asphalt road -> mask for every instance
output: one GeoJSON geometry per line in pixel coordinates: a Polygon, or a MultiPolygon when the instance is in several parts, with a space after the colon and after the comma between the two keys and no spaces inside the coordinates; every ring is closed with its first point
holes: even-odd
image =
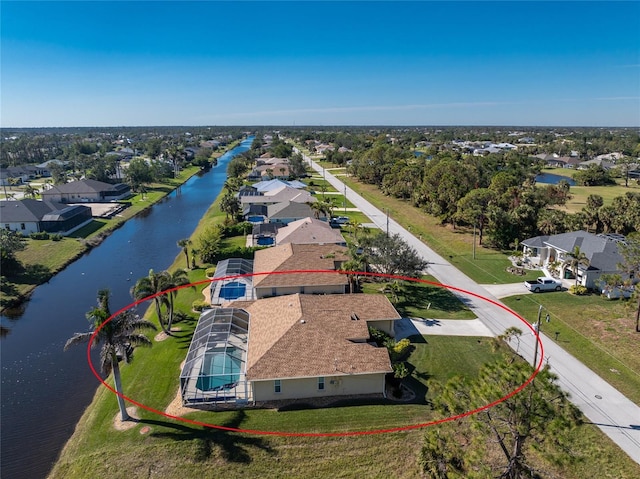
{"type": "MultiPolygon", "coordinates": [[[[538,364],[548,364],[553,372],[558,376],[558,383],[570,396],[571,401],[580,408],[589,421],[596,425],[636,462],[640,464],[640,408],[579,361],[541,333],[542,348],[538,353],[538,364]]],[[[527,360],[533,362],[535,343],[533,332],[516,317],[508,311],[499,306],[503,304],[488,291],[461,272],[442,257],[437,254],[407,230],[348,187],[332,174],[305,156],[313,168],[325,177],[328,182],[340,192],[346,192],[347,199],[368,216],[375,225],[391,234],[398,233],[429,262],[428,272],[443,284],[458,288],[453,291],[476,315],[493,334],[499,335],[512,326],[517,327],[524,331],[518,346],[518,353],[527,360]]]]}

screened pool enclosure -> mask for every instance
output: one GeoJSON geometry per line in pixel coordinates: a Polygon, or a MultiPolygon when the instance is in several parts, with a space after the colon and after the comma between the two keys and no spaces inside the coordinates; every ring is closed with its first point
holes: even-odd
{"type": "Polygon", "coordinates": [[[180,377],[182,401],[184,405],[220,404],[229,403],[241,405],[248,402],[250,395],[249,386],[245,378],[249,319],[249,315],[245,310],[234,308],[214,308],[203,312],[196,327],[180,377]]]}
{"type": "Polygon", "coordinates": [[[239,258],[231,258],[218,262],[211,286],[211,303],[214,305],[220,305],[227,301],[242,300],[253,300],[252,276],[233,278],[234,275],[252,274],[253,270],[253,261],[239,258]]]}

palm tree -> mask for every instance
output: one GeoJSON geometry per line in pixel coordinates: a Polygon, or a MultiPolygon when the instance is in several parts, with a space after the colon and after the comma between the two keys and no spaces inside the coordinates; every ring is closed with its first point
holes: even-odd
{"type": "Polygon", "coordinates": [[[567,258],[564,263],[565,266],[570,268],[575,278],[575,284],[578,285],[578,270],[581,265],[588,269],[590,262],[584,253],[580,250],[579,246],[575,246],[572,252],[567,253],[567,258]]]}
{"type": "Polygon", "coordinates": [[[156,312],[160,326],[165,333],[169,333],[165,326],[162,314],[162,305],[168,305],[168,300],[166,296],[161,293],[167,289],[166,285],[168,281],[168,272],[155,273],[151,268],[147,276],[139,279],[131,289],[130,293],[135,300],[139,301],[149,297],[153,297],[156,312]]]}
{"type": "Polygon", "coordinates": [[[94,340],[91,344],[92,348],[101,345],[100,359],[102,372],[107,376],[113,371],[115,389],[117,393],[118,401],[122,421],[130,420],[124,403],[119,365],[120,359],[124,359],[126,363],[132,362],[134,346],[151,346],[152,342],[143,334],[138,332],[147,329],[156,330],[155,325],[145,320],[141,319],[131,311],[125,311],[112,318],[109,307],[109,299],[110,293],[108,289],[103,289],[97,292],[98,306],[90,310],[86,315],[93,327],[93,331],[82,333],[77,333],[66,342],[64,347],[65,351],[72,346],[90,341],[96,330],[98,330],[94,340]]]}
{"type": "Polygon", "coordinates": [[[191,240],[187,238],[182,239],[178,240],[177,245],[181,248],[182,248],[184,254],[186,258],[186,268],[189,269],[189,255],[188,248],[191,244],[191,240]]]}
{"type": "Polygon", "coordinates": [[[38,189],[34,187],[27,183],[24,187],[24,197],[29,196],[34,199],[35,199],[38,193],[39,193],[39,189],[38,189]]]}
{"type": "Polygon", "coordinates": [[[182,269],[178,269],[172,273],[165,271],[167,275],[164,287],[167,292],[168,302],[168,319],[166,329],[170,332],[174,317],[174,300],[178,293],[179,289],[174,289],[184,285],[189,284],[189,279],[186,271],[182,269]]]}

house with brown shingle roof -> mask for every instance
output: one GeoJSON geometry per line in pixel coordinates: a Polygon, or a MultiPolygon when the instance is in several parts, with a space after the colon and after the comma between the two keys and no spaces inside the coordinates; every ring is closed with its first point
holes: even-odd
{"type": "Polygon", "coordinates": [[[385,375],[392,372],[389,355],[386,349],[367,342],[369,338],[368,325],[393,333],[393,323],[401,318],[385,295],[356,294],[332,296],[329,302],[326,296],[297,294],[246,302],[232,303],[233,307],[242,308],[250,315],[246,377],[251,384],[253,402],[328,396],[375,394],[385,394],[385,375]]]}
{"type": "Polygon", "coordinates": [[[253,284],[255,292],[255,299],[299,293],[312,294],[343,294],[347,291],[348,279],[346,275],[337,272],[343,263],[349,260],[348,251],[346,247],[329,244],[294,244],[290,243],[256,251],[254,257],[254,269],[253,284]],[[320,273],[316,271],[337,271],[334,273],[320,273]],[[300,271],[295,273],[289,271],[300,271]]]}

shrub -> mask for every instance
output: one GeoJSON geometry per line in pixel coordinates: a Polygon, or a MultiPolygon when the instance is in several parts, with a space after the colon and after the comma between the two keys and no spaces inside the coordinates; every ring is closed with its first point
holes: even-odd
{"type": "Polygon", "coordinates": [[[410,341],[407,337],[397,342],[393,348],[393,352],[399,356],[397,357],[402,357],[408,353],[411,343],[410,345],[410,341]]]}
{"type": "Polygon", "coordinates": [[[208,267],[210,268],[206,268],[205,273],[208,278],[212,278],[214,276],[216,269],[216,267],[208,267]]]}
{"type": "Polygon", "coordinates": [[[36,240],[46,240],[50,238],[50,237],[49,233],[45,232],[34,232],[29,234],[29,238],[36,240]]]}
{"type": "Polygon", "coordinates": [[[389,335],[383,331],[373,327],[369,327],[369,331],[371,338],[378,346],[387,346],[388,342],[393,340],[389,335]]]}
{"type": "Polygon", "coordinates": [[[573,285],[569,288],[569,292],[572,294],[579,295],[585,295],[588,293],[588,289],[584,286],[580,285],[573,285]]]}
{"type": "Polygon", "coordinates": [[[408,376],[409,375],[409,371],[405,363],[404,362],[400,362],[392,365],[392,367],[394,371],[394,377],[398,379],[402,379],[408,376]]]}
{"type": "Polygon", "coordinates": [[[202,312],[204,309],[208,309],[212,306],[207,302],[203,300],[194,300],[192,304],[192,307],[194,311],[202,312]]]}
{"type": "Polygon", "coordinates": [[[60,234],[54,234],[50,236],[53,241],[58,241],[62,240],[62,235],[60,234]]]}

